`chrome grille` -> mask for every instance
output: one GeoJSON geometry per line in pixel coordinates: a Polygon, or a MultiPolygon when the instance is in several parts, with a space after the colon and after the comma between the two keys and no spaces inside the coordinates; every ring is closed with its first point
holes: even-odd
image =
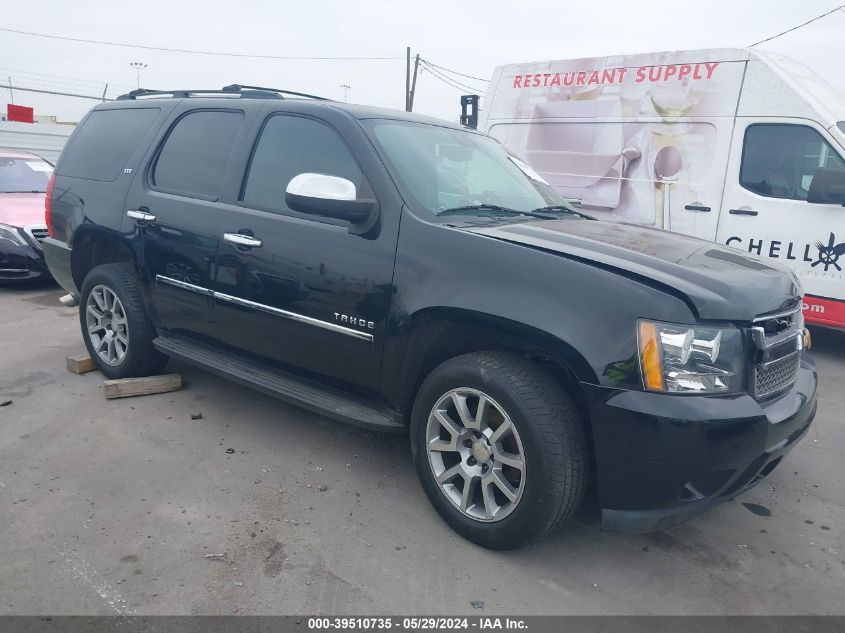
{"type": "Polygon", "coordinates": [[[32,243],[37,246],[40,246],[41,242],[48,236],[48,230],[46,225],[25,225],[23,228],[27,236],[31,238],[32,243]]]}
{"type": "Polygon", "coordinates": [[[762,365],[756,366],[754,370],[754,394],[756,398],[765,398],[775,394],[789,387],[795,382],[800,360],[800,352],[796,351],[789,355],[762,365]]]}
{"type": "Polygon", "coordinates": [[[793,385],[796,379],[800,364],[804,326],[800,304],[790,311],[774,315],[764,315],[755,319],[751,334],[757,349],[752,376],[752,395],[758,399],[764,399],[781,393],[793,385]]]}

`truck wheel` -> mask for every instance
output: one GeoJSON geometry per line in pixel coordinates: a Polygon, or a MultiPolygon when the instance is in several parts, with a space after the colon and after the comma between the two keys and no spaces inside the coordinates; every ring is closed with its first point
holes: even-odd
{"type": "Polygon", "coordinates": [[[94,268],[87,275],[82,286],[80,300],[80,321],[83,337],[89,354],[101,372],[110,379],[145,376],[160,373],[168,358],[153,347],[152,342],[156,335],[154,327],[147,314],[142,301],[138,281],[131,263],[121,262],[101,265],[94,268]]]}
{"type": "Polygon", "coordinates": [[[426,379],[417,393],[411,419],[411,447],[418,473],[428,498],[442,518],[462,536],[484,547],[500,550],[517,548],[545,536],[573,514],[582,501],[588,480],[588,447],[584,427],[574,403],[560,383],[534,363],[516,354],[501,352],[475,352],[451,359],[438,366],[426,379]]]}

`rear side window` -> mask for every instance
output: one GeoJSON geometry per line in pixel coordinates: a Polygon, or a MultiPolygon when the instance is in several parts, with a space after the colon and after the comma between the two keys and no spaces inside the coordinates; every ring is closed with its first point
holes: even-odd
{"type": "Polygon", "coordinates": [[[831,145],[815,130],[807,126],[790,124],[753,124],[746,129],[740,180],[741,185],[752,192],[769,197],[796,200],[807,200],[813,178],[819,170],[830,170],[845,173],[845,162],[831,145]]]}
{"type": "Polygon", "coordinates": [[[153,176],[153,183],[157,188],[174,193],[206,199],[217,199],[228,161],[243,120],[243,112],[225,111],[195,111],[180,118],[167,137],[156,161],[153,176]]]}
{"type": "Polygon", "coordinates": [[[159,108],[130,108],[92,111],[63,152],[60,165],[60,174],[67,176],[100,181],[114,181],[123,170],[128,159],[150,129],[160,112],[159,108]]]}
{"type": "Polygon", "coordinates": [[[286,188],[292,178],[303,173],[318,173],[345,178],[355,184],[358,198],[368,197],[370,190],[361,171],[347,146],[335,131],[323,123],[299,116],[275,115],[267,121],[256,146],[243,191],[242,200],[247,205],[263,209],[289,211],[285,201],[286,188]]]}

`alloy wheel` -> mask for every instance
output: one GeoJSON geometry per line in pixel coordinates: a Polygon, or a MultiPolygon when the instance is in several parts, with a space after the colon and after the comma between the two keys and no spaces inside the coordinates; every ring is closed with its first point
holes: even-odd
{"type": "Polygon", "coordinates": [[[500,521],[512,513],[522,498],[525,486],[526,466],[522,442],[515,426],[503,408],[487,394],[473,388],[456,388],[441,396],[430,412],[426,428],[426,448],[429,464],[439,489],[462,514],[477,521],[488,522],[500,521]]]}
{"type": "Polygon", "coordinates": [[[123,305],[113,290],[103,285],[97,285],[89,292],[86,304],[86,316],[87,334],[94,350],[101,359],[108,364],[114,366],[119,365],[124,359],[128,350],[129,340],[128,322],[123,305]]]}

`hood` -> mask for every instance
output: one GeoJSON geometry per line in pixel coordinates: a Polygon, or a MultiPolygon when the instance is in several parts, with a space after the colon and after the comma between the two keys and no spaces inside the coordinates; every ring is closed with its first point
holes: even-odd
{"type": "Polygon", "coordinates": [[[0,223],[20,227],[33,224],[40,225],[45,225],[45,193],[0,193],[0,223]]]}
{"type": "Polygon", "coordinates": [[[601,267],[657,287],[683,298],[699,319],[748,321],[762,314],[788,309],[796,304],[801,295],[801,289],[795,277],[786,269],[725,246],[665,231],[627,224],[575,219],[567,219],[464,229],[469,232],[552,253],[601,267]]]}

